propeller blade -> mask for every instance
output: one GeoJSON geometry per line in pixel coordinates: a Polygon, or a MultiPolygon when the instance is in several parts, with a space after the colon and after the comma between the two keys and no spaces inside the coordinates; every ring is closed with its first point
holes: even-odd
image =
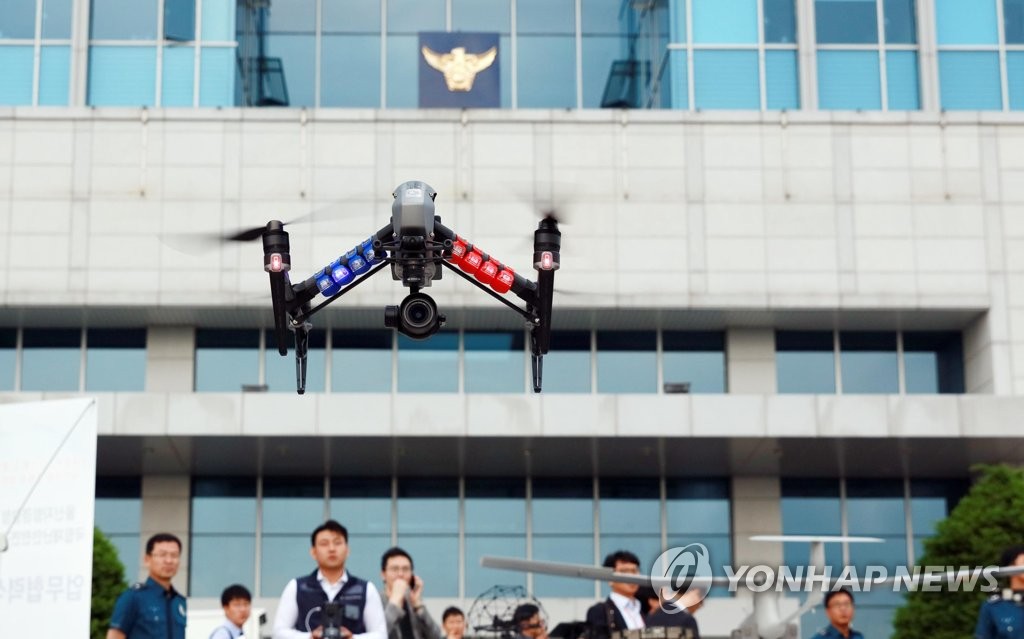
{"type": "Polygon", "coordinates": [[[247,242],[259,239],[263,234],[266,229],[266,225],[249,228],[223,237],[224,241],[247,242]]]}

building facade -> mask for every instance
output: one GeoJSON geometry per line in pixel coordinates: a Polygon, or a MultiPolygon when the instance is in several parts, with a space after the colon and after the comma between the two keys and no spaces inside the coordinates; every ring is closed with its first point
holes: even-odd
{"type": "MultiPolygon", "coordinates": [[[[751,542],[752,534],[855,534],[882,537],[884,544],[829,547],[830,565],[914,562],[929,534],[969,486],[972,463],[1024,460],[1024,50],[1024,2],[976,0],[401,1],[27,0],[0,14],[0,311],[0,399],[13,402],[88,393],[100,401],[96,523],[116,541],[131,576],[140,571],[140,540],[161,529],[178,533],[187,545],[178,584],[196,607],[212,607],[225,584],[244,582],[271,613],[286,579],[309,570],[308,533],[334,515],[351,529],[353,573],[376,579],[379,554],[394,543],[412,552],[433,609],[472,600],[495,584],[520,584],[541,599],[554,622],[580,618],[603,584],[482,569],[478,557],[489,554],[592,563],[621,546],[638,552],[646,568],[667,547],[701,541],[715,564],[797,564],[806,560],[806,546],[751,542]],[[294,394],[294,362],[273,352],[269,293],[259,244],[219,244],[210,237],[318,211],[314,223],[291,228],[293,276],[308,277],[386,224],[395,186],[414,178],[433,185],[442,222],[530,278],[536,211],[555,206],[565,219],[551,353],[545,359],[543,394],[532,394],[525,330],[519,317],[449,272],[428,290],[449,319],[444,331],[422,343],[397,336],[383,325],[383,310],[407,292],[382,273],[314,317],[307,395],[294,394]],[[498,33],[501,110],[417,109],[418,33],[461,30],[498,33]]],[[[699,619],[705,636],[726,636],[751,603],[747,593],[713,592],[699,619]]],[[[899,595],[874,593],[858,599],[857,627],[886,636],[899,595]]],[[[802,619],[803,637],[824,623],[820,609],[802,619]]]]}

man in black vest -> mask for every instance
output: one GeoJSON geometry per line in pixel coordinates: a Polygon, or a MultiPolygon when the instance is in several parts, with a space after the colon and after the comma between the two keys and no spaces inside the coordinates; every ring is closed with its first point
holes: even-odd
{"type": "Polygon", "coordinates": [[[311,535],[311,555],[319,567],[312,573],[289,581],[281,596],[274,622],[273,639],[321,639],[325,622],[322,613],[327,602],[337,604],[341,637],[345,639],[387,639],[386,623],[379,593],[372,583],[351,575],[344,569],[349,552],[347,529],[335,520],[329,520],[316,528],[311,535]]]}
{"type": "Polygon", "coordinates": [[[424,584],[422,578],[414,574],[412,558],[406,551],[397,546],[386,550],[381,559],[381,574],[385,589],[382,598],[389,639],[443,639],[444,633],[432,617],[422,601],[424,584]]]}
{"type": "MultiPolygon", "coordinates": [[[[587,612],[586,618],[589,639],[608,639],[613,632],[645,628],[644,616],[645,608],[635,596],[640,585],[614,581],[610,582],[611,592],[609,598],[592,606],[587,612]]],[[[605,559],[603,565],[619,573],[640,574],[639,567],[640,561],[634,553],[622,549],[608,555],[605,559]]]]}

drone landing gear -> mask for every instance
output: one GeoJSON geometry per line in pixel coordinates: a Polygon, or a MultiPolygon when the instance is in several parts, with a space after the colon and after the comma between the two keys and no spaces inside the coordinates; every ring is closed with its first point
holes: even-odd
{"type": "Polygon", "coordinates": [[[538,329],[534,327],[531,331],[531,351],[532,371],[533,393],[540,393],[542,389],[543,355],[539,345],[538,334],[538,329]]]}
{"type": "Polygon", "coordinates": [[[309,336],[309,330],[313,328],[311,323],[303,322],[291,328],[295,334],[296,378],[298,394],[302,395],[305,391],[306,376],[307,368],[307,359],[309,336]]]}

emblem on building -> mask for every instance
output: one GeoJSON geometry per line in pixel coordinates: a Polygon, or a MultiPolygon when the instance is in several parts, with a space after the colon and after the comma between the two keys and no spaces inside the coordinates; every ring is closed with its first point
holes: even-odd
{"type": "Polygon", "coordinates": [[[477,74],[491,66],[495,61],[497,54],[497,46],[492,47],[482,53],[467,53],[464,47],[456,47],[447,53],[439,53],[426,46],[421,46],[421,53],[429,66],[441,72],[444,76],[449,92],[468,92],[472,90],[474,80],[477,74]]]}

